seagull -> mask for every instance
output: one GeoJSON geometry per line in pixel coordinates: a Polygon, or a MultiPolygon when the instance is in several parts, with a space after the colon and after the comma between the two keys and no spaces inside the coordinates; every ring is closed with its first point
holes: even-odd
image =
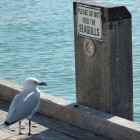
{"type": "Polygon", "coordinates": [[[26,79],[25,79],[23,87],[23,91],[22,91],[14,97],[14,98],[9,108],[9,110],[5,121],[3,125],[4,127],[8,127],[13,124],[17,122],[19,122],[19,134],[23,134],[21,132],[21,121],[24,119],[28,119],[29,121],[29,131],[28,135],[31,135],[31,119],[34,114],[37,110],[39,106],[40,102],[40,90],[36,87],[39,85],[44,86],[48,85],[44,82],[41,82],[35,78],[31,77],[26,79]]]}

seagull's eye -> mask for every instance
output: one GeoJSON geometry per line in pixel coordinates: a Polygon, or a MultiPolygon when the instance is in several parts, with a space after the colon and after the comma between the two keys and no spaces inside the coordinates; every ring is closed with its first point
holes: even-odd
{"type": "Polygon", "coordinates": [[[34,83],[36,84],[38,82],[35,81],[34,83]]]}

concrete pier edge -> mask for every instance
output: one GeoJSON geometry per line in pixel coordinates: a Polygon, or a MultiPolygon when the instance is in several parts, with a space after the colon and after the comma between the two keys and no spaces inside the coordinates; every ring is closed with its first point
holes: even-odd
{"type": "MultiPolygon", "coordinates": [[[[115,116],[84,106],[79,104],[73,103],[69,101],[52,96],[45,93],[41,93],[41,99],[40,106],[38,112],[40,113],[51,117],[65,122],[73,125],[104,136],[110,138],[114,140],[139,140],[140,134],[140,125],[134,122],[115,116]]],[[[22,86],[16,83],[0,78],[0,100],[4,100],[8,102],[11,102],[14,96],[19,93],[22,89],[22,86]]]]}

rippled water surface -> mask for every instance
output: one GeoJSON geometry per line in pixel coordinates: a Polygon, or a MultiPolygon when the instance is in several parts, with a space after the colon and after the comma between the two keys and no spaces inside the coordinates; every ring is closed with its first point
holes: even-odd
{"type": "MultiPolygon", "coordinates": [[[[73,15],[72,0],[19,0],[0,0],[0,66],[0,77],[2,77],[22,84],[24,79],[28,77],[33,76],[43,81],[47,81],[48,85],[46,88],[42,88],[43,91],[48,93],[54,95],[70,100],[75,101],[75,80],[74,47],[73,22],[73,15]]],[[[140,28],[139,24],[140,18],[140,10],[139,6],[140,4],[139,0],[98,0],[99,2],[103,2],[114,3],[126,6],[132,14],[133,18],[133,51],[134,93],[134,111],[135,121],[140,122],[140,32],[140,28]]]]}

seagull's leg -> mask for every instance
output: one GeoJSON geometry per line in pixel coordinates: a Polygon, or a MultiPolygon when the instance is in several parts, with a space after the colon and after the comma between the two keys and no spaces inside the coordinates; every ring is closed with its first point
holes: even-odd
{"type": "Polygon", "coordinates": [[[29,119],[29,131],[28,135],[31,135],[31,119],[29,119]]]}
{"type": "Polygon", "coordinates": [[[21,131],[21,121],[19,121],[19,135],[22,134],[21,131]]]}

